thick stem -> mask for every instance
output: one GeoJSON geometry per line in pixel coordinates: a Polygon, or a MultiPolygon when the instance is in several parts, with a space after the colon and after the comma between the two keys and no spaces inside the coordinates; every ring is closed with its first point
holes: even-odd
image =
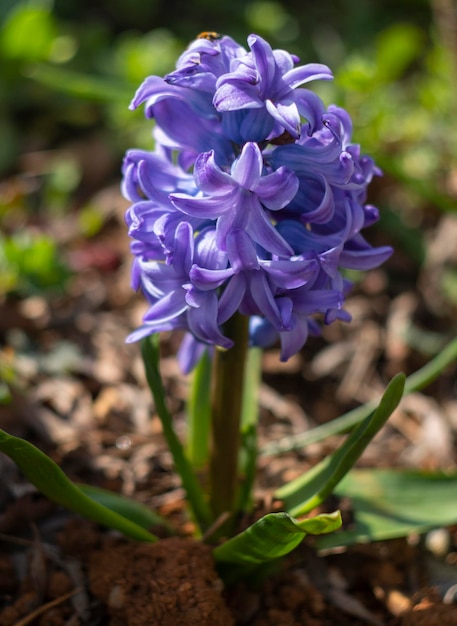
{"type": "Polygon", "coordinates": [[[238,485],[238,461],[240,442],[240,426],[243,392],[243,386],[245,366],[248,344],[248,317],[236,313],[227,323],[224,333],[234,341],[234,346],[228,350],[217,350],[214,362],[214,380],[212,392],[212,416],[210,466],[210,506],[215,519],[225,512],[235,513],[236,500],[238,485]]]}

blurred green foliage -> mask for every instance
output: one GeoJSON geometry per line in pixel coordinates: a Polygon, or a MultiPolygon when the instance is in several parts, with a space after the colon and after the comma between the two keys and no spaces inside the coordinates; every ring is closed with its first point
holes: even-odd
{"type": "Polygon", "coordinates": [[[60,259],[56,243],[51,237],[41,234],[34,234],[28,231],[8,237],[0,237],[0,292],[15,293],[23,296],[46,291],[62,291],[70,273],[60,259]]]}

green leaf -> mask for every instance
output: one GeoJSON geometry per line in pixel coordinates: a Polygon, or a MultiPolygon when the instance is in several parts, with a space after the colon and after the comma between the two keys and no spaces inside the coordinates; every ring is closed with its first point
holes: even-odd
{"type": "Polygon", "coordinates": [[[318,547],[324,549],[347,545],[359,542],[378,541],[406,536],[412,533],[423,533],[433,528],[457,524],[457,471],[449,474],[414,471],[405,471],[377,469],[361,469],[352,471],[340,484],[335,491],[338,496],[350,498],[354,517],[349,529],[338,533],[331,537],[318,539],[318,547]]]}
{"type": "Polygon", "coordinates": [[[83,493],[95,501],[114,512],[119,514],[131,521],[146,529],[156,526],[162,526],[171,531],[171,526],[167,520],[148,507],[139,502],[114,492],[93,486],[85,484],[78,483],[77,486],[83,493]]]}
{"type": "Polygon", "coordinates": [[[212,360],[207,350],[205,350],[193,373],[191,387],[187,405],[188,430],[187,445],[187,453],[190,461],[195,469],[199,469],[204,467],[208,463],[209,449],[209,443],[211,416],[211,397],[210,393],[211,383],[212,360]]]}
{"type": "Polygon", "coordinates": [[[101,102],[116,102],[127,106],[131,98],[132,87],[128,83],[124,83],[104,76],[97,77],[80,73],[67,69],[44,63],[37,63],[29,68],[28,76],[40,83],[58,91],[65,93],[82,100],[101,102]]]}
{"type": "Polygon", "coordinates": [[[159,343],[159,335],[155,334],[142,340],[142,353],[147,381],[153,395],[157,413],[161,421],[163,433],[174,462],[176,470],[180,477],[193,513],[195,518],[201,527],[207,527],[211,519],[209,507],[192,466],[184,452],[183,446],[174,429],[172,417],[168,410],[165,400],[165,393],[159,367],[160,354],[159,343]]]}
{"type": "Polygon", "coordinates": [[[238,511],[249,511],[252,507],[252,495],[253,487],[257,474],[257,458],[258,454],[257,433],[257,428],[259,409],[259,389],[261,380],[263,349],[256,347],[251,347],[248,351],[244,377],[241,422],[241,442],[239,458],[240,472],[243,479],[239,490],[239,500],[238,511]]]}
{"type": "Polygon", "coordinates": [[[12,459],[35,487],[49,499],[85,517],[110,528],[117,530],[127,536],[139,541],[156,542],[158,538],[136,523],[100,504],[87,495],[71,481],[68,478],[58,465],[32,444],[20,438],[15,437],[5,432],[0,429],[0,450],[12,459]]]}
{"type": "Polygon", "coordinates": [[[303,515],[321,504],[333,491],[337,485],[353,466],[370,442],[387,420],[398,405],[403,394],[405,382],[405,374],[399,373],[391,380],[376,410],[357,427],[340,447],[334,453],[323,460],[302,476],[278,489],[275,493],[275,497],[283,501],[285,509],[292,515],[303,515]]]}
{"type": "Polygon", "coordinates": [[[321,534],[336,531],[341,525],[341,517],[339,511],[329,514],[323,514],[307,519],[299,521],[284,512],[267,514],[244,531],[214,549],[213,554],[217,563],[228,563],[244,565],[255,565],[268,562],[288,554],[300,543],[307,534],[321,534]]]}

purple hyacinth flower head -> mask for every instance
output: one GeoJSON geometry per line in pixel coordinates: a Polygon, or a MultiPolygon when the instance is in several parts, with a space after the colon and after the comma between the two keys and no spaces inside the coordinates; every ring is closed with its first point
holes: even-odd
{"type": "Polygon", "coordinates": [[[263,347],[280,342],[282,360],[287,360],[303,346],[309,335],[319,334],[319,317],[324,324],[351,319],[343,307],[350,287],[344,270],[369,270],[382,264],[393,251],[387,246],[372,248],[362,231],[379,219],[379,211],[366,201],[370,180],[382,173],[352,140],[352,122],[348,113],[334,104],[326,108],[320,97],[303,85],[333,78],[330,69],[319,63],[300,65],[297,57],[283,50],[274,50],[261,36],[249,35],[246,49],[229,37],[207,33],[197,38],[179,58],[175,69],[164,78],[149,76],[136,92],[131,108],[144,105],[146,118],[154,122],[154,146],[149,150],[128,150],[124,161],[122,191],[131,204],[124,216],[132,242],[132,287],[142,290],[148,305],[142,326],[130,334],[128,341],[135,341],[153,333],[177,329],[185,332],[178,359],[184,371],[190,371],[204,352],[230,348],[233,342],[224,335],[224,325],[235,313],[250,317],[250,342],[263,347]]]}

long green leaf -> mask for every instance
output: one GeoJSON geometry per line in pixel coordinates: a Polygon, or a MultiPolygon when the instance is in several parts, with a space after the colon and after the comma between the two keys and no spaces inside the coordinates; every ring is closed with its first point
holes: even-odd
{"type": "MultiPolygon", "coordinates": [[[[328,423],[315,427],[309,431],[285,438],[279,441],[266,444],[260,451],[260,455],[271,455],[302,448],[306,446],[323,440],[332,436],[347,432],[366,418],[376,408],[376,403],[370,402],[346,413],[328,423]]],[[[457,338],[455,338],[435,357],[424,366],[406,378],[404,395],[423,389],[440,375],[444,369],[457,359],[457,338]]]]}
{"type": "Polygon", "coordinates": [[[238,510],[243,511],[250,510],[252,502],[252,491],[257,472],[257,459],[258,453],[257,437],[258,407],[258,399],[261,374],[263,351],[257,347],[250,347],[248,352],[244,380],[241,426],[240,473],[242,481],[239,491],[239,503],[238,510]]]}
{"type": "Polygon", "coordinates": [[[97,77],[75,72],[70,70],[49,64],[42,63],[34,65],[30,74],[31,78],[54,89],[67,93],[79,99],[106,102],[113,102],[128,103],[131,98],[132,87],[127,83],[116,81],[106,77],[101,76],[97,77]]]}
{"type": "Polygon", "coordinates": [[[350,498],[353,517],[350,529],[342,531],[331,537],[319,538],[318,547],[324,549],[347,545],[359,542],[378,541],[401,537],[414,533],[423,533],[433,528],[448,526],[457,523],[457,471],[447,474],[432,472],[391,470],[377,469],[362,469],[351,471],[334,491],[338,496],[350,498]]]}
{"type": "Polygon", "coordinates": [[[142,354],[148,383],[154,398],[156,410],[161,421],[163,433],[173,458],[174,463],[187,495],[188,501],[197,522],[204,528],[210,524],[211,518],[209,507],[195,473],[189,461],[184,452],[184,448],[173,427],[173,421],[165,402],[165,393],[159,369],[160,352],[159,347],[159,335],[155,334],[142,340],[142,354]]]}
{"type": "Polygon", "coordinates": [[[187,453],[190,461],[194,468],[198,469],[202,468],[208,463],[209,453],[209,444],[211,413],[211,396],[210,392],[211,384],[211,380],[212,360],[207,350],[205,350],[193,373],[190,393],[187,405],[187,423],[188,427],[187,446],[187,453]]]}
{"type": "Polygon", "coordinates": [[[405,381],[405,375],[400,373],[395,376],[389,384],[376,410],[358,426],[337,450],[303,475],[285,485],[276,491],[275,497],[283,501],[285,509],[292,515],[302,515],[312,510],[319,505],[332,493],[336,486],[349,471],[370,442],[387,420],[398,405],[403,394],[405,381]]]}
{"type": "Polygon", "coordinates": [[[32,444],[23,439],[12,436],[0,429],[0,450],[12,459],[35,487],[51,500],[85,517],[110,528],[115,529],[127,536],[140,541],[153,542],[157,541],[157,537],[146,530],[141,526],[95,501],[87,495],[71,481],[68,478],[58,465],[32,444]]]}
{"type": "Polygon", "coordinates": [[[228,563],[244,565],[254,565],[268,562],[288,554],[300,543],[307,534],[319,534],[333,532],[341,526],[341,517],[339,511],[329,514],[324,514],[300,521],[294,519],[286,513],[271,513],[264,516],[244,531],[214,549],[213,554],[217,563],[228,563]]]}
{"type": "Polygon", "coordinates": [[[142,527],[147,529],[156,526],[161,526],[170,531],[172,530],[171,526],[167,520],[148,507],[137,501],[117,493],[108,490],[85,484],[77,483],[77,487],[86,495],[103,506],[119,514],[142,527]]]}

